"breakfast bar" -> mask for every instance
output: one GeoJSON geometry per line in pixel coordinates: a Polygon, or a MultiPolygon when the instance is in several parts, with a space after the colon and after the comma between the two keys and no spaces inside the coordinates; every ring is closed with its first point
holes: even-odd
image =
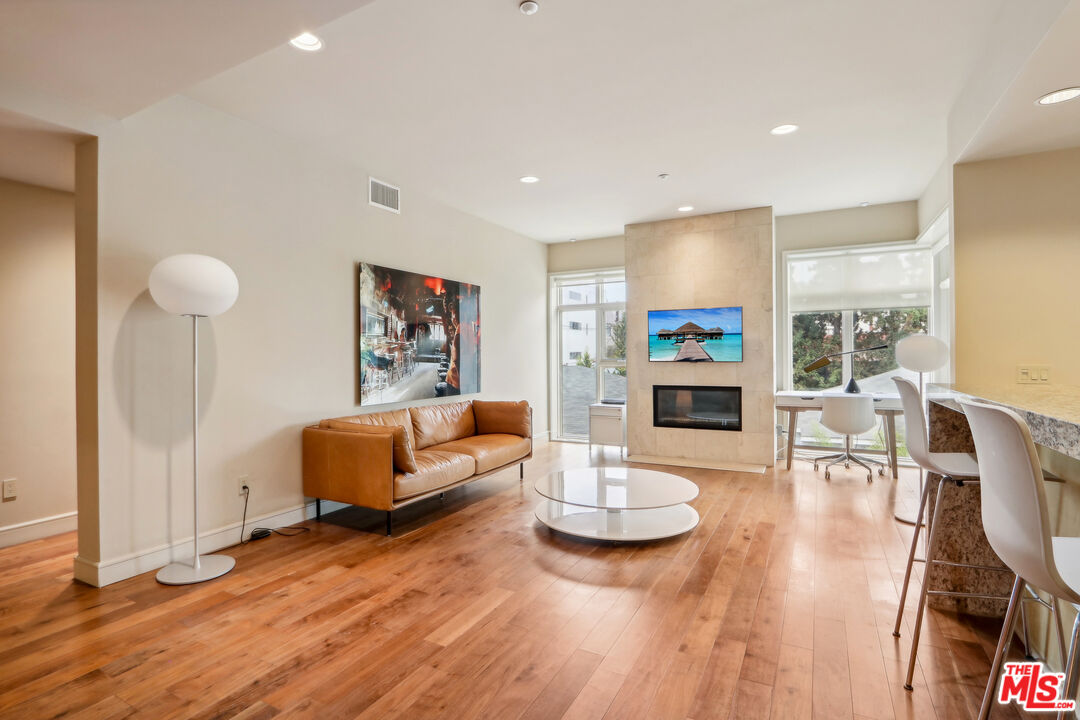
{"type": "MultiPolygon", "coordinates": [[[[930,384],[926,393],[929,404],[929,439],[931,452],[974,452],[974,445],[960,402],[970,400],[998,405],[1014,410],[1027,422],[1044,468],[1061,481],[1049,484],[1048,497],[1056,535],[1080,535],[1080,389],[1057,386],[1022,385],[990,387],[930,384]]],[[[975,485],[946,488],[938,537],[938,554],[949,561],[1002,567],[1001,561],[989,546],[982,525],[979,487],[975,485]]],[[[1012,573],[937,565],[931,571],[931,587],[938,590],[1008,596],[1013,579],[1012,573]]],[[[997,618],[1004,614],[1006,602],[995,600],[932,596],[929,602],[932,607],[997,618]]],[[[929,474],[927,480],[931,485],[927,515],[932,516],[936,489],[941,476],[929,474]]]]}

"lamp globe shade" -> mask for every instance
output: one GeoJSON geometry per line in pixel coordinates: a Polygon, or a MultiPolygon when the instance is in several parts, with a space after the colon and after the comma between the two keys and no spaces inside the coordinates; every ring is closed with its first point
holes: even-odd
{"type": "Polygon", "coordinates": [[[225,312],[235,303],[239,293],[238,279],[230,267],[220,260],[209,256],[196,254],[179,254],[162,259],[151,271],[149,279],[149,290],[155,302],[167,312],[180,315],[213,316],[225,312]]]}
{"type": "Polygon", "coordinates": [[[948,361],[948,345],[939,338],[924,334],[914,334],[900,340],[896,346],[896,358],[899,365],[908,370],[923,373],[933,372],[945,366],[948,361]]]}

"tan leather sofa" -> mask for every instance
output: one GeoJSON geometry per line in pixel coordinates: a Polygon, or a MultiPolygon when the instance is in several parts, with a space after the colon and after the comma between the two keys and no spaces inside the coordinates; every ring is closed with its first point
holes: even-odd
{"type": "Polygon", "coordinates": [[[391,511],[519,463],[523,478],[523,461],[532,457],[532,410],[526,401],[515,402],[471,400],[457,403],[416,407],[324,420],[303,430],[303,485],[305,496],[317,498],[317,515],[321,514],[321,500],[325,499],[382,510],[387,512],[387,535],[392,531],[391,511]]]}

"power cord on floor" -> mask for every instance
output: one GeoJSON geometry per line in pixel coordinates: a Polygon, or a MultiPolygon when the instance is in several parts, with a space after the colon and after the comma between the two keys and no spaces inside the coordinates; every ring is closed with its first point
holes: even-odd
{"type": "Polygon", "coordinates": [[[250,542],[268,537],[274,533],[287,537],[298,535],[303,533],[310,532],[310,528],[305,526],[299,526],[295,525],[276,528],[271,528],[257,527],[253,528],[248,539],[244,540],[244,532],[246,525],[246,517],[250,495],[250,488],[245,484],[242,488],[245,499],[242,521],[241,532],[241,544],[247,544],[250,542]]]}

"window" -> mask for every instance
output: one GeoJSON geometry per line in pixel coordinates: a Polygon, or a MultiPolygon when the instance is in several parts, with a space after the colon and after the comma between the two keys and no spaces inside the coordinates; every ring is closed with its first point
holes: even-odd
{"type": "Polygon", "coordinates": [[[551,275],[552,297],[551,342],[554,361],[552,365],[552,423],[554,439],[585,440],[588,435],[588,406],[602,400],[626,400],[626,319],[625,306],[626,290],[623,270],[551,275]]]}
{"type": "MultiPolygon", "coordinates": [[[[840,389],[853,377],[864,392],[896,392],[892,377],[899,375],[917,379],[917,374],[898,368],[893,348],[900,339],[912,333],[929,332],[933,291],[933,257],[930,249],[915,244],[889,245],[785,253],[785,283],[788,321],[786,336],[787,374],[782,379],[787,389],[810,390],[840,389]],[[823,355],[887,344],[889,349],[838,357],[829,365],[808,373],[802,369],[823,355]]],[[[796,444],[829,447],[841,446],[843,440],[821,426],[816,412],[801,414],[796,444]]],[[[883,449],[885,440],[879,427],[855,440],[860,449],[883,449]]],[[[899,450],[904,455],[902,418],[897,427],[899,450]]]]}

